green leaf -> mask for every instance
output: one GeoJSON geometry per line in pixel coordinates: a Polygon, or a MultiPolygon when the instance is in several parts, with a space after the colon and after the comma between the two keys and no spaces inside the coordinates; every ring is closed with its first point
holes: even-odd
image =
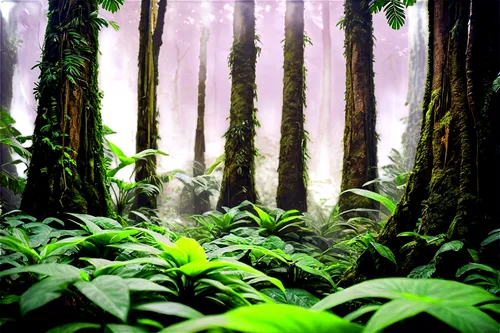
{"type": "Polygon", "coordinates": [[[436,269],[434,262],[430,264],[416,267],[410,272],[408,276],[409,278],[418,279],[422,278],[424,279],[431,278],[434,273],[435,273],[436,269]]]}
{"type": "Polygon", "coordinates": [[[447,307],[439,306],[432,307],[427,310],[428,313],[452,327],[463,333],[494,332],[500,332],[500,324],[494,320],[489,316],[480,310],[472,306],[461,305],[447,307]]]}
{"type": "Polygon", "coordinates": [[[86,282],[82,281],[75,284],[75,286],[79,289],[81,293],[98,306],[122,320],[124,322],[126,321],[130,305],[129,291],[127,285],[122,278],[115,276],[99,276],[91,282],[86,282]]]}
{"type": "Polygon", "coordinates": [[[20,301],[20,309],[23,316],[29,312],[38,308],[62,296],[63,291],[65,291],[69,285],[78,280],[78,278],[60,276],[56,277],[48,277],[30,287],[27,291],[22,294],[20,301]]]}
{"type": "Polygon", "coordinates": [[[170,302],[156,302],[152,303],[148,303],[133,307],[134,311],[135,310],[155,312],[160,314],[179,317],[189,319],[199,318],[203,317],[203,314],[197,311],[186,305],[180,303],[170,302]]]}
{"type": "Polygon", "coordinates": [[[191,238],[182,237],[175,242],[175,246],[186,253],[188,257],[188,262],[207,262],[207,257],[204,249],[199,245],[197,241],[191,238]]]}
{"type": "Polygon", "coordinates": [[[173,293],[173,291],[167,288],[148,280],[141,278],[128,278],[124,280],[127,286],[129,291],[145,291],[166,292],[173,293]]]}
{"type": "Polygon", "coordinates": [[[373,247],[380,255],[389,260],[395,265],[397,266],[397,263],[394,255],[392,251],[387,247],[379,243],[374,241],[370,241],[370,243],[373,247]]]}
{"type": "MultiPolygon", "coordinates": [[[[10,236],[0,236],[0,243],[4,248],[24,254],[26,256],[32,260],[37,261],[41,259],[37,252],[29,247],[29,239],[28,241],[28,245],[23,244],[23,242],[17,238],[10,236]]],[[[2,276],[1,274],[0,272],[0,276],[2,276]]]]}
{"type": "Polygon", "coordinates": [[[64,264],[50,263],[47,264],[43,264],[21,267],[14,268],[4,271],[0,272],[0,277],[14,274],[25,273],[29,272],[32,273],[36,273],[49,276],[53,276],[73,278],[80,278],[80,270],[73,266],[64,264]]]}
{"type": "Polygon", "coordinates": [[[498,93],[500,90],[500,72],[495,80],[494,80],[492,88],[495,93],[498,93]]]}
{"type": "Polygon", "coordinates": [[[146,252],[152,254],[159,254],[163,252],[151,246],[143,244],[137,243],[122,243],[120,244],[110,244],[106,246],[120,249],[125,250],[140,252],[146,252]]]}
{"type": "Polygon", "coordinates": [[[432,306],[432,303],[416,302],[405,299],[398,299],[389,302],[380,307],[370,319],[365,327],[364,332],[369,333],[374,333],[383,331],[383,329],[395,323],[414,316],[426,310],[432,306]]]}
{"type": "Polygon", "coordinates": [[[89,323],[71,323],[59,326],[58,326],[47,331],[47,333],[73,333],[83,329],[99,329],[100,325],[99,324],[89,323]]]}
{"type": "MultiPolygon", "coordinates": [[[[481,244],[481,246],[486,246],[494,242],[498,242],[500,239],[500,229],[495,229],[489,233],[489,235],[481,244]]],[[[499,88],[500,86],[500,76],[498,77],[499,83],[499,88]]]]}
{"type": "Polygon", "coordinates": [[[292,288],[287,288],[284,294],[280,289],[276,288],[267,288],[260,291],[268,296],[278,303],[282,304],[286,304],[295,305],[305,308],[310,308],[320,300],[317,297],[311,294],[307,291],[302,289],[292,288]]]}
{"type": "Polygon", "coordinates": [[[389,24],[393,29],[398,30],[405,24],[405,14],[403,4],[398,0],[389,0],[387,4],[385,5],[384,10],[387,20],[389,24]]]}
{"type": "Polygon", "coordinates": [[[458,269],[457,274],[456,272],[456,277],[459,277],[465,273],[471,270],[478,270],[487,272],[495,274],[500,276],[500,271],[493,268],[487,265],[476,263],[470,263],[466,265],[465,265],[458,269]]]}
{"type": "Polygon", "coordinates": [[[463,242],[458,240],[453,240],[455,241],[448,242],[442,245],[436,253],[434,257],[435,258],[436,258],[440,255],[439,254],[449,251],[458,251],[462,248],[464,244],[463,242]]]}
{"type": "Polygon", "coordinates": [[[173,325],[159,332],[168,333],[181,332],[185,333],[198,332],[214,328],[223,328],[235,331],[253,333],[257,332],[276,333],[332,332],[353,333],[358,333],[362,332],[362,326],[347,321],[330,313],[324,312],[314,312],[297,306],[281,304],[262,304],[242,307],[231,310],[222,315],[204,317],[190,320],[173,325]]]}
{"type": "Polygon", "coordinates": [[[391,213],[392,214],[394,214],[396,207],[396,203],[394,202],[390,199],[382,195],[372,191],[361,189],[350,189],[341,193],[341,195],[348,192],[356,194],[376,201],[380,203],[386,207],[391,213]]]}
{"type": "Polygon", "coordinates": [[[141,327],[137,326],[124,325],[116,324],[110,324],[106,325],[106,328],[113,333],[148,333],[149,331],[141,327]]]}
{"type": "Polygon", "coordinates": [[[441,301],[452,302],[471,305],[498,300],[499,299],[487,291],[479,287],[467,285],[459,282],[446,280],[434,279],[387,278],[385,279],[376,279],[363,282],[328,296],[315,305],[312,309],[319,311],[326,310],[346,302],[361,298],[380,298],[395,299],[408,298],[412,300],[420,299],[429,301],[433,300],[437,302],[441,301]]]}
{"type": "Polygon", "coordinates": [[[112,26],[115,31],[119,31],[120,29],[119,25],[114,21],[109,21],[108,23],[112,26]]]}

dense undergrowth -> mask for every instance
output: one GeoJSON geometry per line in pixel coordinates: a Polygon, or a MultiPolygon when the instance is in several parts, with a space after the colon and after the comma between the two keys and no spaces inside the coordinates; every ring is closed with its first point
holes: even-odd
{"type": "MultiPolygon", "coordinates": [[[[392,265],[398,265],[392,250],[376,241],[378,233],[395,209],[407,177],[397,152],[393,152],[393,164],[384,169],[384,180],[377,180],[380,194],[362,189],[353,189],[346,191],[378,201],[382,206],[382,210],[358,209],[341,212],[337,206],[329,216],[268,208],[247,202],[220,212],[210,211],[200,215],[186,215],[178,221],[161,219],[155,211],[134,210],[133,203],[137,193],[159,195],[162,184],[176,177],[184,182],[188,199],[206,191],[213,195],[218,186],[211,178],[211,173],[223,160],[223,155],[202,176],[190,177],[178,170],[142,182],[130,183],[116,178],[117,172],[140,159],[163,152],[148,150],[128,157],[114,144],[105,139],[107,175],[117,219],[70,213],[40,221],[16,209],[0,216],[0,331],[5,332],[245,332],[417,332],[429,330],[457,332],[499,332],[500,325],[500,271],[481,262],[479,252],[465,248],[461,241],[448,239],[446,235],[420,235],[420,225],[398,236],[408,238],[407,247],[422,241],[437,250],[432,261],[413,270],[408,277],[371,280],[343,289],[337,286],[343,275],[365,250],[392,265]],[[441,279],[439,266],[447,253],[466,250],[470,256],[470,262],[455,273],[455,281],[441,279]]],[[[3,112],[1,126],[5,131],[0,140],[19,156],[13,163],[29,163],[30,151],[22,146],[26,139],[13,127],[14,121],[3,112]]],[[[1,185],[18,194],[23,194],[24,178],[11,176],[2,169],[1,185]]],[[[500,229],[496,229],[481,245],[485,248],[500,240],[500,229]]]]}

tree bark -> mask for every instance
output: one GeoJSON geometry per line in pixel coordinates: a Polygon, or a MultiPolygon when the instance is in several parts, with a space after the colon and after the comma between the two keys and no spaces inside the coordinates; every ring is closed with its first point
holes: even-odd
{"type": "MultiPolygon", "coordinates": [[[[209,20],[209,2],[205,1],[202,4],[202,21],[203,19],[201,38],[200,37],[199,69],[198,92],[198,109],[196,133],[195,138],[194,157],[193,176],[204,175],[206,167],[205,162],[205,138],[204,127],[205,108],[206,90],[207,68],[207,46],[210,33],[209,20]]],[[[210,206],[209,197],[207,192],[203,192],[198,195],[193,192],[194,213],[200,214],[209,210],[210,206]]]]}
{"type": "MultiPolygon", "coordinates": [[[[7,23],[3,15],[0,15],[0,26],[1,30],[0,35],[0,82],[1,86],[0,93],[0,106],[4,112],[11,114],[11,106],[13,95],[13,81],[14,73],[17,63],[17,52],[15,42],[17,32],[12,23],[7,23]]],[[[3,187],[0,187],[0,204],[3,213],[17,208],[20,203],[20,196],[3,187]]],[[[19,177],[15,165],[8,165],[12,160],[10,148],[6,145],[0,144],[0,165],[3,171],[16,178],[19,177]]]]}
{"type": "Polygon", "coordinates": [[[254,100],[256,96],[255,69],[258,50],[256,46],[255,35],[255,2],[251,1],[235,1],[233,28],[233,45],[229,59],[232,82],[230,116],[230,126],[225,135],[226,140],[225,147],[225,164],[220,195],[217,205],[219,211],[223,206],[232,207],[237,205],[246,200],[256,203],[257,197],[255,186],[255,158],[256,152],[254,140],[255,134],[255,128],[258,124],[256,117],[256,110],[254,106],[254,100]]]}
{"type": "MultiPolygon", "coordinates": [[[[341,192],[353,188],[361,188],[363,184],[378,177],[377,166],[377,135],[375,130],[376,116],[374,86],[373,53],[372,18],[367,1],[345,0],[344,7],[345,29],[346,85],[345,99],[346,103],[345,113],[344,152],[342,173],[341,192]]],[[[358,208],[376,208],[377,206],[373,200],[347,193],[340,196],[339,203],[342,211],[358,208]]],[[[366,189],[374,190],[374,186],[370,186],[366,189]]]]}
{"type": "MultiPolygon", "coordinates": [[[[140,43],[138,65],[139,63],[138,86],[138,111],[136,141],[136,152],[138,153],[147,149],[158,149],[158,132],[157,87],[159,82],[158,63],[159,54],[162,43],[162,38],[167,2],[166,0],[160,0],[157,6],[156,0],[143,0],[141,4],[141,16],[139,26],[140,43]]],[[[138,182],[147,180],[155,184],[156,168],[157,159],[155,155],[151,155],[142,160],[136,161],[135,180],[138,182]]],[[[149,196],[143,193],[136,194],[135,207],[157,208],[157,200],[156,196],[149,196]]]]}
{"type": "Polygon", "coordinates": [[[403,135],[403,155],[405,159],[405,167],[409,170],[413,167],[415,162],[416,148],[420,137],[420,133],[422,117],[422,102],[425,90],[425,72],[427,61],[428,35],[428,30],[426,2],[420,1],[408,8],[409,26],[408,32],[409,36],[409,44],[410,52],[409,59],[408,92],[406,102],[409,113],[406,119],[406,128],[403,135]]]}
{"type": "Polygon", "coordinates": [[[278,208],[286,210],[296,209],[303,212],[307,211],[306,172],[306,161],[304,122],[305,84],[304,55],[304,1],[286,1],[285,27],[284,58],[283,103],[281,126],[281,134],[278,173],[277,204],[278,208]]]}
{"type": "Polygon", "coordinates": [[[105,168],[103,162],[103,140],[100,107],[101,94],[98,89],[98,33],[99,28],[92,13],[98,10],[97,0],[49,0],[48,21],[37,89],[35,94],[38,101],[38,110],[33,138],[33,153],[28,172],[27,182],[20,209],[40,219],[66,212],[85,213],[97,216],[113,216],[112,206],[106,181],[105,168]]]}
{"type": "MultiPolygon", "coordinates": [[[[379,235],[378,242],[387,246],[394,252],[398,263],[397,268],[380,258],[373,258],[367,251],[359,258],[357,266],[348,271],[341,282],[348,285],[367,279],[392,275],[405,276],[415,267],[429,263],[438,248],[418,242],[402,251],[401,247],[407,240],[397,237],[398,233],[414,230],[418,219],[422,217],[421,234],[426,235],[446,234],[449,240],[461,240],[465,248],[480,250],[480,243],[496,225],[498,211],[495,202],[495,184],[490,179],[499,163],[493,161],[499,142],[494,130],[498,125],[498,109],[500,105],[500,96],[492,92],[492,82],[500,70],[499,33],[499,2],[483,2],[476,0],[436,0],[429,3],[429,60],[426,90],[423,105],[424,115],[420,139],[417,149],[415,166],[404,194],[396,210],[379,235]],[[470,28],[468,27],[469,13],[471,13],[470,28]]],[[[439,266],[435,276],[453,278],[457,268],[469,259],[464,251],[439,266]]],[[[484,257],[498,263],[498,251],[497,258],[484,257]]]]}

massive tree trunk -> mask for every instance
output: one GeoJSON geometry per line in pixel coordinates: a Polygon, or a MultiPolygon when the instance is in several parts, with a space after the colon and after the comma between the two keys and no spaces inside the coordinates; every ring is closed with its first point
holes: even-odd
{"type": "MultiPolygon", "coordinates": [[[[0,104],[1,110],[11,114],[11,104],[13,96],[13,79],[17,61],[17,52],[15,43],[16,33],[15,24],[11,22],[7,24],[4,15],[0,15],[0,77],[0,104]]],[[[6,188],[0,187],[0,206],[3,212],[18,208],[20,201],[20,196],[13,193],[6,188]]],[[[16,166],[7,164],[12,162],[12,158],[9,146],[0,144],[0,165],[2,172],[5,172],[14,177],[18,177],[16,166]]]]}
{"type": "MultiPolygon", "coordinates": [[[[199,67],[198,92],[197,125],[196,129],[194,153],[194,157],[193,176],[204,175],[206,167],[205,162],[205,138],[204,127],[205,107],[206,89],[207,67],[207,46],[210,32],[209,21],[209,2],[205,1],[202,4],[202,21],[203,19],[202,31],[200,40],[199,67]]],[[[200,214],[210,209],[209,197],[207,192],[203,192],[198,195],[194,192],[193,195],[194,212],[200,214]]]]}
{"type": "Polygon", "coordinates": [[[27,182],[20,209],[39,218],[57,215],[63,212],[85,213],[100,216],[112,216],[113,212],[106,182],[105,169],[103,162],[103,140],[100,107],[101,94],[98,89],[98,35],[99,25],[93,13],[98,10],[97,0],[49,0],[48,24],[45,35],[45,42],[40,69],[40,74],[36,94],[38,102],[38,111],[33,138],[33,153],[28,172],[27,182]]]}
{"type": "MultiPolygon", "coordinates": [[[[142,0],[141,7],[141,16],[139,26],[140,41],[138,62],[139,66],[138,85],[138,111],[136,141],[136,152],[138,153],[147,149],[158,149],[158,131],[157,88],[159,80],[158,67],[158,60],[162,39],[167,0],[160,0],[158,4],[155,0],[142,0]]],[[[156,175],[156,155],[151,155],[142,160],[137,160],[136,165],[135,178],[136,182],[147,180],[153,182],[156,175]]],[[[157,200],[156,196],[149,196],[143,193],[138,193],[136,197],[135,207],[157,208],[157,200]]]]}
{"type": "Polygon", "coordinates": [[[257,197],[255,186],[255,158],[256,152],[254,140],[255,134],[255,127],[258,123],[256,117],[256,110],[254,106],[254,100],[256,96],[255,72],[257,52],[255,30],[255,2],[251,1],[235,1],[233,28],[233,45],[229,59],[232,82],[230,116],[230,126],[225,135],[226,140],[225,147],[225,164],[220,195],[217,205],[219,211],[222,206],[231,207],[235,206],[246,200],[256,203],[257,197]]]}
{"type": "Polygon", "coordinates": [[[329,178],[332,176],[331,172],[332,168],[330,164],[331,161],[333,136],[331,124],[331,113],[332,97],[333,93],[332,88],[332,51],[330,25],[330,2],[322,2],[322,21],[323,25],[322,34],[323,62],[322,67],[321,98],[319,124],[318,126],[319,138],[316,151],[318,164],[316,168],[319,172],[321,179],[329,178]]]}
{"type": "Polygon", "coordinates": [[[304,122],[305,84],[304,55],[304,1],[286,1],[284,57],[283,104],[281,126],[281,134],[278,173],[277,207],[286,210],[296,209],[303,212],[307,211],[306,174],[306,161],[304,122]]]}
{"type": "Polygon", "coordinates": [[[428,32],[427,1],[418,1],[415,5],[408,8],[409,26],[408,30],[410,54],[409,59],[408,88],[408,92],[406,102],[409,113],[406,119],[406,128],[403,135],[403,155],[405,159],[405,166],[408,170],[414,167],[415,160],[416,148],[420,137],[420,133],[422,116],[422,101],[424,96],[425,86],[425,72],[427,61],[428,32]]]}
{"type": "MultiPolygon", "coordinates": [[[[343,191],[353,188],[361,188],[366,182],[377,178],[377,136],[375,131],[376,113],[374,86],[373,54],[372,16],[369,10],[368,1],[345,0],[344,6],[346,75],[345,112],[344,149],[341,190],[343,191]]],[[[348,193],[340,196],[339,203],[342,211],[358,208],[376,208],[375,201],[348,193]]]]}
{"type": "MultiPolygon", "coordinates": [[[[418,241],[413,245],[401,251],[401,246],[409,239],[396,236],[401,232],[414,230],[419,218],[423,220],[419,228],[422,235],[436,235],[446,233],[449,240],[460,240],[465,243],[464,248],[478,249],[489,231],[497,227],[498,211],[495,195],[495,184],[491,179],[498,167],[498,135],[494,134],[498,126],[498,109],[500,105],[500,95],[492,92],[492,83],[500,68],[499,36],[500,32],[499,2],[495,1],[461,0],[454,1],[436,0],[429,3],[429,60],[426,90],[423,105],[423,121],[420,139],[417,149],[415,166],[404,194],[395,212],[381,232],[378,241],[392,249],[398,263],[398,268],[380,258],[373,258],[367,251],[359,258],[357,266],[350,270],[342,281],[347,285],[369,278],[392,275],[405,276],[415,267],[429,263],[438,248],[434,246],[425,246],[425,242],[418,241]],[[468,27],[469,13],[471,13],[470,27],[468,27]]],[[[466,250],[437,266],[435,276],[453,278],[458,266],[468,261],[466,250]]],[[[495,265],[499,265],[497,256],[495,265]]]]}

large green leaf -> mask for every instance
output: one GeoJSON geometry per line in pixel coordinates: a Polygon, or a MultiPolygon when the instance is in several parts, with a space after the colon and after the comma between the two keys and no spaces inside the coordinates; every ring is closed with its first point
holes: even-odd
{"type": "Polygon", "coordinates": [[[21,267],[14,268],[0,272],[0,277],[14,274],[25,273],[29,272],[32,273],[36,273],[49,276],[61,277],[74,278],[79,278],[81,271],[77,268],[71,265],[52,263],[43,264],[21,267]]]}
{"type": "Polygon", "coordinates": [[[458,240],[453,240],[455,241],[448,242],[442,245],[436,253],[434,257],[436,258],[442,253],[450,251],[458,251],[462,248],[464,244],[463,242],[458,240]]]}
{"type": "Polygon", "coordinates": [[[318,333],[329,332],[358,333],[362,332],[362,326],[347,321],[330,313],[324,312],[314,312],[297,306],[281,304],[263,304],[236,308],[222,315],[210,316],[189,320],[169,327],[159,332],[162,333],[176,333],[180,332],[187,333],[198,332],[214,328],[223,328],[240,332],[257,333],[298,333],[313,332],[318,333]]]}
{"type": "Polygon", "coordinates": [[[36,251],[29,247],[29,241],[28,239],[28,244],[24,244],[23,241],[22,241],[15,237],[11,236],[0,236],[0,243],[4,248],[24,254],[24,255],[33,260],[38,261],[41,259],[39,255],[36,251]]]}
{"type": "Polygon", "coordinates": [[[318,311],[326,310],[346,302],[361,298],[374,297],[372,298],[402,299],[407,298],[413,300],[420,300],[423,302],[439,302],[451,304],[457,302],[461,304],[473,305],[485,302],[499,301],[500,299],[483,289],[475,286],[468,285],[454,281],[434,279],[387,278],[366,281],[350,287],[324,298],[312,308],[318,311]]]}
{"type": "Polygon", "coordinates": [[[30,287],[27,291],[22,294],[20,301],[20,306],[21,314],[24,315],[31,311],[36,309],[60,297],[70,284],[78,280],[77,278],[59,276],[57,277],[48,277],[30,287]]]}
{"type": "Polygon", "coordinates": [[[191,238],[182,237],[175,242],[175,246],[179,249],[187,254],[187,258],[188,262],[207,262],[207,257],[204,249],[199,245],[197,241],[191,238]]]}
{"type": "Polygon", "coordinates": [[[385,328],[395,323],[414,316],[426,310],[432,306],[432,303],[416,302],[405,299],[396,299],[385,304],[378,309],[368,322],[363,332],[366,333],[375,333],[380,332],[385,328]]]}
{"type": "Polygon", "coordinates": [[[394,202],[390,199],[382,195],[375,192],[363,189],[350,189],[345,191],[344,191],[340,194],[348,193],[352,193],[371,199],[376,201],[380,203],[386,207],[391,213],[392,214],[394,214],[396,207],[396,203],[394,202]]]}
{"type": "Polygon", "coordinates": [[[458,304],[459,305],[445,307],[443,306],[434,306],[428,309],[427,312],[452,327],[463,333],[490,333],[488,332],[495,333],[500,332],[500,324],[494,320],[489,316],[477,308],[470,306],[458,304]]]}
{"type": "Polygon", "coordinates": [[[174,293],[173,291],[167,288],[148,280],[141,278],[128,278],[124,280],[127,285],[129,291],[139,291],[143,292],[144,291],[165,292],[174,293]]]}
{"type": "Polygon", "coordinates": [[[267,288],[260,291],[268,296],[278,303],[282,304],[286,304],[295,305],[305,308],[310,308],[320,300],[317,297],[311,294],[307,291],[302,289],[292,288],[287,288],[284,294],[280,289],[276,288],[267,288]]]}
{"type": "Polygon", "coordinates": [[[130,305],[130,299],[127,285],[122,278],[115,276],[104,275],[106,276],[100,276],[96,278],[91,282],[82,281],[75,284],[75,285],[80,291],[85,296],[102,309],[116,316],[124,322],[126,321],[130,305]]]}
{"type": "Polygon", "coordinates": [[[160,314],[179,317],[189,319],[199,318],[203,317],[203,314],[197,311],[186,305],[180,303],[170,302],[156,302],[152,303],[148,303],[133,307],[134,310],[147,311],[155,312],[160,314]]]}

